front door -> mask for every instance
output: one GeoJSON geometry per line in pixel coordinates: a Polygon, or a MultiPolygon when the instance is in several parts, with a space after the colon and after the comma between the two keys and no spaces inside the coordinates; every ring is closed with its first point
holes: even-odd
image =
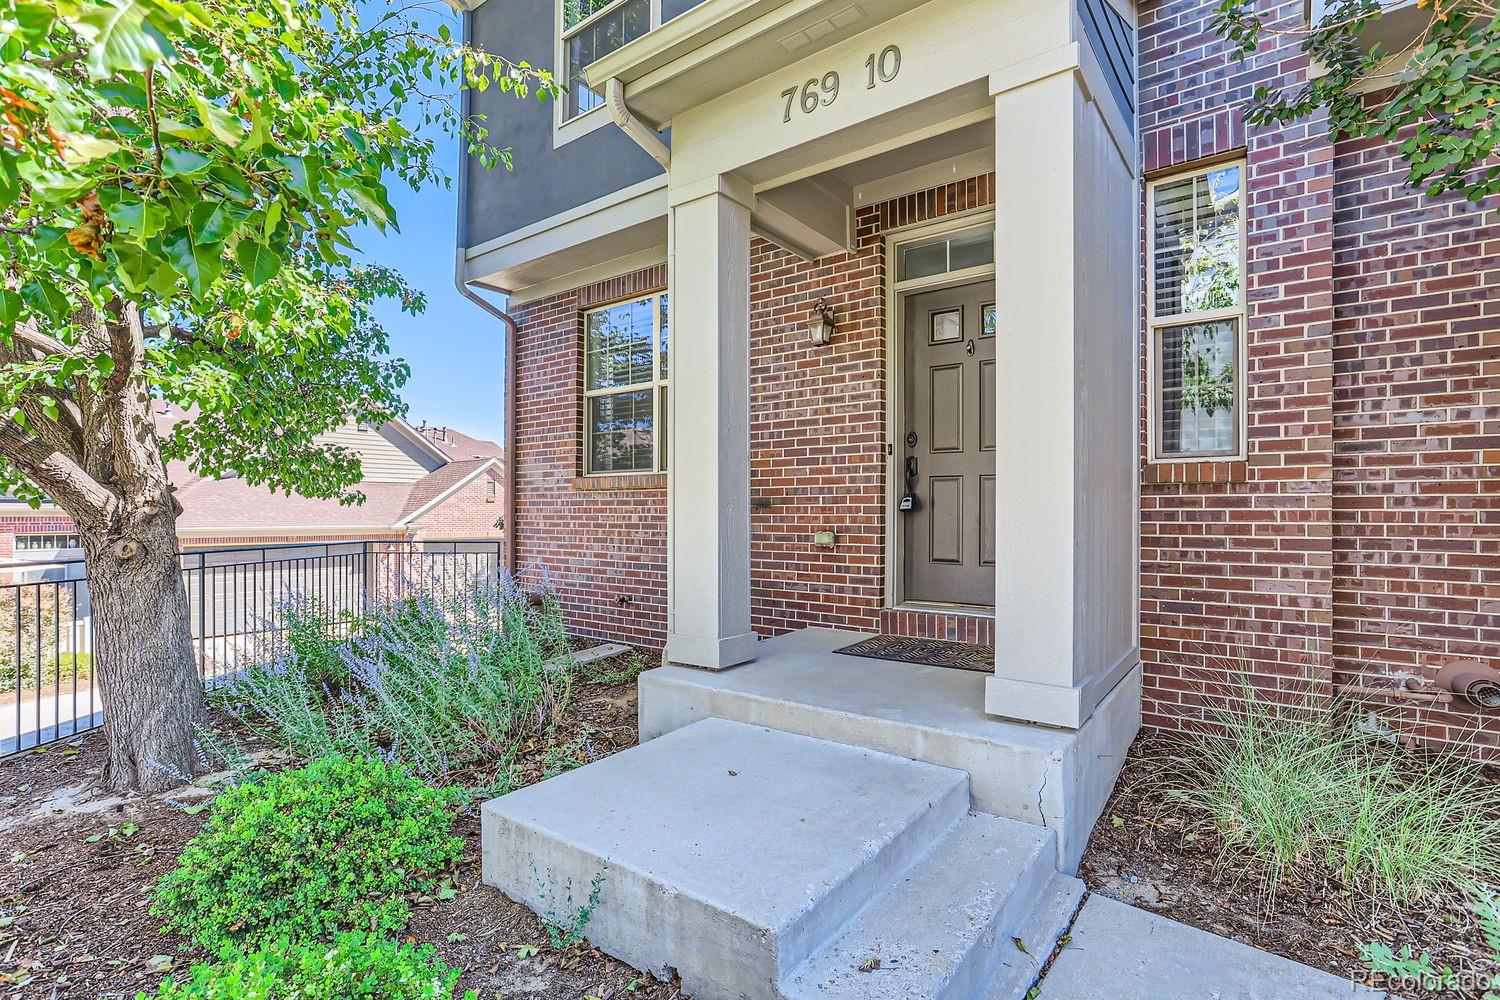
{"type": "Polygon", "coordinates": [[[904,299],[905,390],[904,431],[898,446],[904,478],[902,511],[905,600],[993,606],[995,590],[995,313],[993,280],[909,295],[904,299]]]}

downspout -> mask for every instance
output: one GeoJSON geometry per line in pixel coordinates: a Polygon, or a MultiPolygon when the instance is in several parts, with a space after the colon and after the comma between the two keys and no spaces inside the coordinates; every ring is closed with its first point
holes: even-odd
{"type": "MultiPolygon", "coordinates": [[[[502,514],[504,524],[501,559],[508,575],[516,576],[515,453],[516,341],[520,327],[513,317],[471,289],[466,282],[466,252],[468,241],[467,211],[468,207],[468,156],[460,142],[457,193],[456,241],[454,283],[460,294],[503,323],[505,328],[503,353],[505,367],[503,421],[504,472],[502,514]]],[[[469,87],[461,85],[460,98],[461,121],[467,122],[471,113],[472,93],[469,87]]],[[[466,44],[472,33],[472,10],[462,11],[462,38],[466,44]]]]}
{"type": "Polygon", "coordinates": [[[636,116],[626,104],[623,85],[618,78],[612,78],[607,82],[605,98],[612,120],[620,128],[665,170],[670,172],[671,150],[660,138],[657,132],[636,116]]]}

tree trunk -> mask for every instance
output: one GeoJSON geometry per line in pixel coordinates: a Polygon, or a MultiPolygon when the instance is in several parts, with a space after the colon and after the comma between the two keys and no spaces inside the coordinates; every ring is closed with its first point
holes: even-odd
{"type": "Polygon", "coordinates": [[[204,694],[193,652],[188,603],[179,562],[174,506],[169,495],[115,518],[113,526],[78,524],[85,555],[94,626],[94,662],[101,693],[110,755],[105,780],[113,790],[163,791],[189,780],[199,766],[194,743],[197,729],[205,720],[204,694]]]}

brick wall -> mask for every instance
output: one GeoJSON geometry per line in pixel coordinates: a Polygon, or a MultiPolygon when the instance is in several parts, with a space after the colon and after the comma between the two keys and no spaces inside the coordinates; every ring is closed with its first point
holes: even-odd
{"type": "MultiPolygon", "coordinates": [[[[1235,64],[1209,24],[1214,6],[1197,0],[1145,3],[1140,10],[1142,153],[1148,176],[1233,155],[1247,158],[1248,462],[1142,468],[1142,640],[1147,724],[1174,729],[1232,698],[1241,680],[1288,699],[1306,691],[1320,698],[1358,686],[1391,687],[1410,673],[1425,678],[1450,657],[1494,652],[1500,583],[1494,534],[1496,438],[1497,235],[1492,214],[1405,191],[1390,145],[1332,144],[1320,119],[1281,128],[1247,127],[1241,114],[1256,85],[1296,83],[1306,68],[1294,39],[1235,64]]],[[[1435,709],[1429,695],[1376,697],[1401,728],[1421,736],[1467,740],[1483,725],[1479,744],[1493,748],[1495,727],[1472,712],[1435,709]]],[[[1295,23],[1303,7],[1295,2],[1276,5],[1273,22],[1295,23]]]]}
{"type": "MultiPolygon", "coordinates": [[[[1500,199],[1476,206],[1458,197],[1426,198],[1404,185],[1405,168],[1391,145],[1349,140],[1336,147],[1335,266],[1334,652],[1337,681],[1362,687],[1427,683],[1441,666],[1456,659],[1475,659],[1500,668],[1500,213],[1500,199]]],[[[1470,742],[1494,752],[1500,745],[1500,717],[1419,702],[1409,710],[1409,728],[1425,737],[1452,742],[1470,742]]]]}
{"type": "MultiPolygon", "coordinates": [[[[948,184],[860,211],[855,252],[810,263],[757,237],[751,247],[751,368],[752,624],[763,636],[811,626],[963,635],[983,642],[984,626],[950,616],[882,616],[885,517],[885,232],[993,204],[993,175],[948,184]],[[806,335],[808,312],[821,300],[836,310],[838,327],[831,346],[812,347],[806,335]],[[838,533],[834,550],[815,548],[812,534],[828,528],[838,533]]],[[[659,480],[581,480],[581,310],[655,290],[666,281],[660,267],[648,271],[519,306],[516,478],[518,564],[557,587],[576,630],[583,635],[661,645],[665,630],[665,493],[659,480]]]]}
{"type": "MultiPolygon", "coordinates": [[[[1239,111],[1258,83],[1293,79],[1303,71],[1303,57],[1291,51],[1262,53],[1244,67],[1232,62],[1208,23],[1213,7],[1198,0],[1146,3],[1140,9],[1140,124],[1144,166],[1148,176],[1211,158],[1243,156],[1247,159],[1247,462],[1143,469],[1141,542],[1142,640],[1147,724],[1172,727],[1222,701],[1242,678],[1266,690],[1327,693],[1331,689],[1332,545],[1330,521],[1332,462],[1332,149],[1316,120],[1282,129],[1246,129],[1239,111]]],[[[1300,3],[1284,3],[1274,16],[1299,17],[1300,3]]]]}
{"type": "Polygon", "coordinates": [[[666,616],[666,505],[665,476],[582,479],[582,310],[666,288],[665,266],[658,267],[515,307],[512,312],[520,327],[516,345],[515,452],[512,473],[515,496],[516,563],[527,584],[550,583],[557,591],[572,630],[582,637],[624,641],[658,648],[664,643],[666,616]]]}
{"type": "Polygon", "coordinates": [[[497,524],[502,516],[503,485],[501,472],[491,469],[464,486],[418,519],[410,526],[417,541],[453,539],[496,539],[500,533],[497,524]]]}
{"type": "Polygon", "coordinates": [[[37,511],[0,516],[0,558],[7,559],[15,555],[15,535],[22,534],[73,533],[76,529],[73,520],[66,514],[59,512],[53,513],[37,511]]]}

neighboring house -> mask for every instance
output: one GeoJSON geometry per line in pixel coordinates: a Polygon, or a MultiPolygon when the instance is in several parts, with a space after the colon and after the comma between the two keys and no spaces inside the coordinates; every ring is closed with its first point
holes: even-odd
{"type": "MultiPolygon", "coordinates": [[[[195,476],[181,463],[172,463],[168,469],[183,509],[176,526],[184,550],[329,541],[393,540],[423,543],[453,540],[488,540],[502,537],[502,464],[499,446],[449,429],[416,428],[398,419],[379,427],[351,425],[327,436],[329,441],[354,450],[361,458],[364,478],[357,488],[365,497],[364,503],[343,505],[335,500],[310,499],[250,485],[236,477],[208,479],[195,476]]],[[[18,562],[43,562],[82,557],[71,518],[50,505],[35,510],[11,500],[0,512],[0,559],[18,562]]],[[[180,409],[160,402],[157,413],[158,429],[165,433],[182,417],[180,409]]]]}
{"type": "MultiPolygon", "coordinates": [[[[1404,730],[1496,756],[1500,718],[1437,690],[1438,671],[1457,660],[1500,667],[1495,359],[1500,352],[1498,207],[1408,189],[1397,142],[1330,141],[1319,122],[1250,127],[1244,113],[1258,82],[1293,85],[1309,71],[1293,31],[1240,65],[1211,27],[1216,3],[1113,0],[611,0],[468,0],[464,23],[474,44],[551,69],[572,88],[560,102],[536,105],[492,91],[466,98],[514,151],[514,172],[463,166],[460,280],[506,294],[515,333],[513,530],[517,566],[544,568],[581,634],[665,647],[668,662],[718,669],[757,659],[757,639],[816,626],[995,645],[995,670],[969,710],[1077,735],[1080,745],[1121,750],[1141,721],[1169,730],[1207,717],[1245,682],[1274,692],[1359,693],[1404,730]]],[[[1302,4],[1281,4],[1274,19],[1296,24],[1302,4]]],[[[1097,774],[1082,814],[1103,803],[1097,774]]]]}

